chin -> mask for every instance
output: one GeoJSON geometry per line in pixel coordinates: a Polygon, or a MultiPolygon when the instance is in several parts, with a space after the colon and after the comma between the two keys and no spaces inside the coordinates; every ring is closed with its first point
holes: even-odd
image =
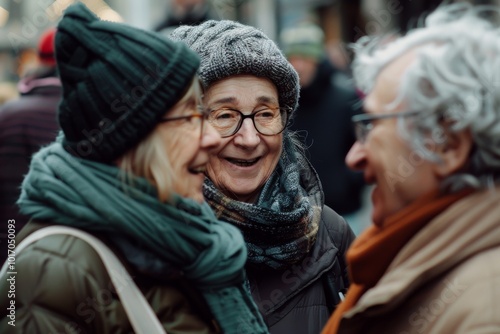
{"type": "Polygon", "coordinates": [[[191,196],[190,197],[190,198],[199,203],[203,203],[204,201],[204,197],[202,193],[198,194],[195,195],[191,196]]]}
{"type": "Polygon", "coordinates": [[[376,207],[373,207],[372,211],[371,218],[373,224],[378,227],[382,227],[384,221],[384,217],[378,212],[376,207]]]}
{"type": "MultiPolygon", "coordinates": [[[[202,191],[200,190],[199,192],[190,192],[186,191],[182,192],[178,192],[178,194],[182,197],[186,199],[190,199],[200,203],[204,201],[204,197],[202,191]]],[[[199,188],[201,189],[201,187],[199,188]]]]}

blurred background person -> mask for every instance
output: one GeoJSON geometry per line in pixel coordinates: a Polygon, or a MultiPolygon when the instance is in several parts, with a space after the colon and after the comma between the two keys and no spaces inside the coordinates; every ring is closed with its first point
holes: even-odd
{"type": "Polygon", "coordinates": [[[360,113],[361,104],[352,84],[352,79],[345,73],[334,66],[327,57],[324,47],[324,35],[321,28],[311,23],[305,23],[286,29],[281,33],[281,42],[284,54],[298,73],[300,82],[300,93],[299,104],[290,125],[290,129],[295,130],[302,137],[307,148],[308,156],[313,166],[319,174],[325,196],[325,203],[355,226],[357,222],[351,221],[355,212],[361,209],[364,183],[361,173],[350,170],[345,163],[345,156],[355,141],[351,118],[355,114],[360,113]]]}
{"type": "Polygon", "coordinates": [[[357,86],[367,94],[364,103],[365,114],[352,117],[358,139],[345,160],[351,168],[363,171],[366,181],[374,185],[372,225],[357,238],[346,254],[352,283],[344,301],[338,307],[322,334],[435,333],[500,333],[500,261],[500,91],[498,87],[500,80],[500,7],[471,5],[462,3],[441,6],[425,18],[420,25],[404,35],[361,40],[357,45],[353,71],[357,86]]]}
{"type": "Polygon", "coordinates": [[[15,83],[13,83],[5,81],[6,82],[0,82],[0,106],[11,100],[13,100],[19,97],[19,92],[15,83]]]}
{"type": "Polygon", "coordinates": [[[209,19],[215,19],[211,9],[209,0],[171,0],[165,18],[156,26],[152,29],[167,35],[176,28],[181,25],[198,25],[209,19]]]}
{"type": "Polygon", "coordinates": [[[219,218],[239,228],[243,233],[249,252],[246,266],[250,290],[272,334],[318,334],[349,284],[344,257],[345,251],[355,236],[343,218],[325,204],[320,180],[305,155],[302,143],[286,127],[297,106],[300,88],[298,75],[274,42],[258,29],[229,20],[209,21],[197,26],[182,26],[173,31],[173,38],[186,43],[201,56],[200,76],[205,87],[203,103],[209,113],[208,120],[222,136],[221,145],[210,154],[204,190],[205,197],[219,218]]]}
{"type": "Polygon", "coordinates": [[[0,244],[0,260],[5,260],[7,253],[7,220],[16,220],[17,232],[27,223],[28,217],[20,213],[16,203],[20,193],[20,187],[24,176],[27,172],[32,155],[39,150],[41,146],[53,142],[59,129],[56,118],[56,112],[62,93],[61,84],[57,74],[54,50],[54,37],[56,33],[56,28],[50,28],[41,35],[37,49],[39,65],[18,82],[19,98],[11,101],[0,107],[0,244]]]}
{"type": "MultiPolygon", "coordinates": [[[[50,225],[60,225],[84,231],[102,240],[119,259],[142,292],[167,333],[187,333],[267,334],[267,329],[244,283],[244,268],[247,253],[241,232],[229,224],[219,221],[204,200],[202,189],[209,152],[217,147],[221,140],[220,135],[205,120],[206,114],[200,113],[201,89],[198,77],[199,57],[182,43],[175,43],[159,35],[122,24],[100,20],[80,2],[67,9],[59,25],[56,40],[57,64],[63,87],[63,96],[57,113],[62,132],[57,141],[43,148],[33,157],[29,172],[24,180],[18,206],[33,219],[17,236],[17,243],[50,225]],[[247,331],[240,331],[241,321],[247,322],[247,331]]],[[[127,281],[121,286],[114,286],[99,256],[89,244],[78,237],[67,235],[51,235],[38,240],[16,254],[16,275],[15,326],[8,325],[7,313],[9,282],[3,277],[0,283],[0,304],[3,310],[0,332],[5,333],[131,333],[133,328],[114,289],[126,289],[127,281]]]]}

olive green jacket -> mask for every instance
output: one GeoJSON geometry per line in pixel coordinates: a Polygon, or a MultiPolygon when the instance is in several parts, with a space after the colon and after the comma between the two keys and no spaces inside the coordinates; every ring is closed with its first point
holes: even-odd
{"type": "MultiPolygon", "coordinates": [[[[90,245],[80,239],[71,236],[53,235],[34,242],[20,253],[16,254],[15,267],[17,274],[0,278],[0,333],[129,333],[133,332],[126,313],[116,293],[116,289],[124,288],[127,284],[127,279],[123,279],[122,286],[114,286],[100,258],[90,245]]],[[[219,333],[218,327],[210,313],[201,294],[181,276],[173,277],[154,277],[131,268],[106,238],[93,234],[107,244],[122,261],[130,276],[141,290],[157,315],[168,334],[184,333],[195,334],[219,333]]],[[[17,243],[34,231],[48,225],[34,222],[30,222],[19,234],[16,238],[17,243]]]]}

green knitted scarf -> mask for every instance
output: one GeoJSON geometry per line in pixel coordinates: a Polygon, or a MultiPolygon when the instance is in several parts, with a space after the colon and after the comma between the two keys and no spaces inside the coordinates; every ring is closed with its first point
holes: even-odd
{"type": "Polygon", "coordinates": [[[242,231],[248,250],[248,262],[254,265],[277,270],[286,268],[302,260],[310,251],[316,240],[324,200],[320,181],[316,172],[304,155],[303,151],[295,145],[289,133],[285,133],[283,151],[277,166],[274,172],[264,186],[259,196],[257,203],[247,203],[234,200],[224,195],[210,180],[206,179],[203,190],[206,199],[218,218],[237,227],[242,231]]]}
{"type": "Polygon", "coordinates": [[[201,204],[189,199],[176,197],[173,205],[158,202],[155,188],[145,179],[135,178],[131,184],[124,184],[120,179],[120,170],[116,167],[76,158],[65,151],[59,143],[54,143],[34,155],[29,172],[22,185],[22,193],[18,202],[22,212],[38,220],[44,220],[89,231],[119,235],[147,246],[149,251],[160,259],[181,269],[192,283],[200,289],[224,333],[269,333],[255,304],[244,286],[244,267],[247,254],[241,234],[236,228],[226,223],[218,221],[206,203],[201,204]]]}

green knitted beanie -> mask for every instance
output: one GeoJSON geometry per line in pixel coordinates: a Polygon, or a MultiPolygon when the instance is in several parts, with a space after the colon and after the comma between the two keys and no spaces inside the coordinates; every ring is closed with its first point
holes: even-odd
{"type": "Polygon", "coordinates": [[[63,95],[58,112],[58,120],[64,134],[63,145],[67,151],[82,158],[107,163],[114,161],[136,145],[150,133],[169,109],[184,95],[199,67],[199,57],[182,43],[174,42],[154,33],[141,30],[125,24],[102,21],[81,2],[68,7],[58,26],[55,40],[56,60],[63,87],[63,95]]]}
{"type": "Polygon", "coordinates": [[[175,29],[170,36],[173,40],[183,41],[193,50],[197,52],[201,59],[200,72],[200,77],[205,87],[209,86],[219,80],[238,74],[248,74],[269,79],[277,86],[280,106],[287,107],[293,112],[297,108],[300,89],[298,75],[276,44],[260,30],[254,27],[228,20],[209,20],[197,26],[182,26],[175,29]]]}
{"type": "Polygon", "coordinates": [[[295,56],[300,56],[313,59],[318,60],[325,56],[324,43],[324,34],[321,28],[312,24],[302,24],[297,26],[291,27],[283,30],[280,36],[284,54],[288,57],[295,56]]]}

